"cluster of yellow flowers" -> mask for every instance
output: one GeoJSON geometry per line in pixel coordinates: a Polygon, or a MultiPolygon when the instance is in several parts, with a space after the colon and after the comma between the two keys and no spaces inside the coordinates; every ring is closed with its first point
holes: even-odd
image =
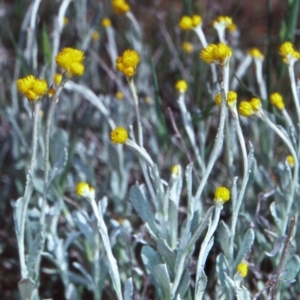
{"type": "Polygon", "coordinates": [[[249,101],[241,101],[239,105],[238,112],[243,116],[248,117],[258,112],[261,108],[261,103],[260,99],[256,98],[253,98],[249,101]]]}
{"type": "Polygon", "coordinates": [[[23,94],[31,101],[35,101],[42,97],[45,92],[46,92],[48,88],[47,83],[45,80],[36,78],[32,75],[29,75],[25,77],[17,80],[17,86],[19,91],[23,94]]]}
{"type": "Polygon", "coordinates": [[[111,5],[112,3],[112,7],[114,12],[119,14],[128,12],[130,9],[130,7],[128,3],[124,0],[112,0],[111,5]]]}
{"type": "Polygon", "coordinates": [[[220,16],[218,17],[212,22],[212,26],[216,28],[220,26],[224,27],[225,28],[230,28],[232,26],[233,22],[232,23],[232,18],[227,16],[220,16]]]}
{"type": "Polygon", "coordinates": [[[183,30],[190,30],[197,27],[197,26],[201,25],[202,21],[202,19],[200,15],[194,15],[192,16],[183,16],[180,21],[179,23],[179,27],[183,30]]]}
{"type": "Polygon", "coordinates": [[[230,192],[228,188],[222,186],[217,188],[216,188],[214,196],[214,202],[220,204],[222,204],[228,201],[229,201],[230,197],[230,192]]]}
{"type": "MultiPolygon", "coordinates": [[[[69,77],[76,75],[82,75],[84,72],[84,66],[81,62],[85,59],[84,54],[81,50],[79,50],[72,48],[64,48],[56,57],[56,61],[59,66],[66,72],[69,77]]],[[[48,89],[47,83],[45,80],[36,78],[32,75],[29,75],[25,77],[17,80],[17,87],[20,92],[26,96],[29,101],[35,101],[41,98],[45,93],[48,89]]],[[[62,82],[62,74],[55,74],[54,79],[55,84],[58,85],[62,82]]],[[[56,92],[51,88],[48,95],[52,95],[56,92]]]]}
{"type": "Polygon", "coordinates": [[[285,42],[280,46],[279,51],[279,53],[281,56],[284,63],[288,64],[292,64],[297,60],[300,58],[300,53],[297,51],[295,49],[292,43],[290,42],[285,42]]]}
{"type": "MultiPolygon", "coordinates": [[[[236,104],[237,98],[237,93],[233,91],[229,91],[227,94],[227,97],[226,102],[228,106],[231,106],[236,104]]],[[[214,102],[215,100],[216,105],[219,106],[221,105],[221,102],[222,98],[220,93],[218,93],[215,97],[214,102]]]]}
{"type": "Polygon", "coordinates": [[[222,65],[226,65],[232,55],[232,51],[230,47],[227,45],[223,43],[218,43],[220,44],[210,44],[200,52],[200,56],[203,61],[209,64],[214,63],[222,65]]]}
{"type": "Polygon", "coordinates": [[[122,55],[117,58],[116,63],[116,67],[118,71],[122,72],[125,76],[130,77],[131,77],[135,74],[137,65],[138,64],[140,60],[139,56],[137,52],[133,50],[126,50],[122,55]]]}
{"type": "Polygon", "coordinates": [[[68,48],[63,48],[58,54],[55,59],[56,59],[56,63],[65,71],[66,71],[69,76],[75,76],[82,75],[84,72],[84,67],[83,63],[82,63],[85,57],[83,51],[72,48],[66,47],[68,48]]]}

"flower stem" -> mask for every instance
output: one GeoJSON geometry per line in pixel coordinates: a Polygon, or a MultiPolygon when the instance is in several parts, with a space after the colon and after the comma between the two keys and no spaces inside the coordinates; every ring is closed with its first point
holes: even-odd
{"type": "Polygon", "coordinates": [[[234,248],[234,243],[236,227],[238,216],[242,201],[244,197],[245,192],[249,177],[249,169],[248,160],[245,142],[244,138],[240,124],[236,107],[236,105],[232,107],[231,106],[231,111],[236,124],[236,128],[238,137],[242,152],[244,168],[243,169],[243,179],[241,188],[238,199],[236,203],[235,207],[233,207],[233,211],[231,225],[230,250],[230,253],[233,258],[234,248]]]}
{"type": "Polygon", "coordinates": [[[298,177],[299,165],[298,158],[294,148],[291,142],[281,130],[265,115],[263,111],[256,115],[258,115],[268,126],[272,128],[275,132],[282,140],[286,145],[294,158],[294,171],[293,178],[288,199],[287,208],[283,216],[283,224],[281,228],[282,232],[282,234],[285,234],[287,227],[294,198],[294,196],[298,181],[298,177]]]}
{"type": "Polygon", "coordinates": [[[19,237],[18,244],[20,264],[21,271],[21,275],[22,279],[28,278],[28,272],[25,260],[25,246],[24,241],[25,231],[25,227],[27,212],[28,205],[32,195],[33,189],[33,176],[36,160],[37,147],[38,133],[39,121],[40,101],[34,103],[33,120],[32,146],[32,151],[30,165],[27,174],[27,180],[23,198],[22,203],[21,217],[19,221],[20,226],[19,227],[19,237]]]}

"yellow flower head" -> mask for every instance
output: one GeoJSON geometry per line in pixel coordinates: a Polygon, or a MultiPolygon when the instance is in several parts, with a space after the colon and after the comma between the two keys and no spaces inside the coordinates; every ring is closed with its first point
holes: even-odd
{"type": "Polygon", "coordinates": [[[270,100],[271,104],[275,106],[277,109],[282,110],[285,108],[285,105],[282,95],[276,92],[270,95],[270,100]]]}
{"type": "Polygon", "coordinates": [[[180,29],[185,30],[191,30],[193,28],[193,24],[192,19],[190,16],[183,16],[180,21],[179,24],[180,29]]]}
{"type": "Polygon", "coordinates": [[[220,16],[216,18],[212,23],[213,27],[216,28],[220,26],[225,27],[223,28],[228,28],[229,26],[233,24],[232,19],[231,17],[225,16],[220,16]]]}
{"type": "Polygon", "coordinates": [[[247,101],[241,101],[239,105],[238,112],[243,116],[247,117],[251,116],[254,112],[251,104],[247,101]]]}
{"type": "Polygon", "coordinates": [[[114,143],[120,144],[124,144],[128,138],[128,133],[126,129],[122,127],[116,127],[111,133],[111,141],[114,143]]]}
{"type": "Polygon", "coordinates": [[[202,19],[200,15],[193,15],[192,17],[188,16],[183,16],[180,21],[179,23],[179,27],[183,30],[190,30],[202,24],[202,19]]]}
{"type": "Polygon", "coordinates": [[[56,59],[56,63],[64,70],[68,73],[69,76],[75,76],[82,75],[84,72],[84,66],[82,63],[85,57],[83,51],[72,48],[66,47],[68,48],[63,48],[58,54],[55,59],[56,59]]]}
{"type": "Polygon", "coordinates": [[[54,82],[57,86],[61,83],[62,79],[62,74],[56,73],[53,78],[54,82]]]}
{"type": "Polygon", "coordinates": [[[94,197],[95,193],[95,191],[93,187],[89,186],[89,184],[85,182],[79,182],[76,186],[76,194],[80,196],[87,197],[85,198],[94,197]]]}
{"type": "Polygon", "coordinates": [[[292,64],[300,58],[300,53],[294,49],[294,47],[292,43],[290,42],[285,42],[280,46],[279,51],[279,53],[281,56],[284,63],[288,64],[292,64]]]}
{"type": "MultiPolygon", "coordinates": [[[[228,106],[231,106],[236,104],[237,97],[237,93],[233,91],[229,91],[227,94],[227,97],[226,102],[228,106]]],[[[215,97],[214,102],[215,100],[216,105],[220,106],[221,105],[222,97],[220,93],[218,93],[215,97]]]]}
{"type": "Polygon", "coordinates": [[[292,155],[288,155],[286,159],[287,162],[292,169],[294,166],[295,161],[293,156],[292,155]]]}
{"type": "Polygon", "coordinates": [[[227,105],[230,106],[235,105],[237,100],[237,93],[233,91],[229,91],[227,94],[227,105]]]}
{"type": "Polygon", "coordinates": [[[101,23],[104,28],[111,27],[111,20],[108,18],[103,18],[102,23],[101,23]]]}
{"type": "Polygon", "coordinates": [[[187,81],[181,80],[180,80],[176,82],[175,87],[177,91],[181,93],[185,93],[188,87],[187,83],[185,82],[187,81]]]}
{"type": "Polygon", "coordinates": [[[183,51],[187,53],[188,54],[192,53],[194,49],[194,47],[192,43],[187,42],[183,42],[182,45],[182,47],[183,51]]]}
{"type": "Polygon", "coordinates": [[[223,204],[225,202],[229,201],[230,197],[230,192],[228,188],[221,186],[217,188],[216,188],[214,196],[214,202],[216,203],[223,204]]]}
{"type": "Polygon", "coordinates": [[[117,96],[115,97],[119,100],[123,100],[124,96],[122,92],[120,91],[118,91],[115,96],[117,96]]]}
{"type": "Polygon", "coordinates": [[[244,262],[240,263],[237,267],[237,272],[239,273],[242,278],[243,276],[243,278],[247,276],[248,272],[248,264],[244,262]]]}
{"type": "Polygon", "coordinates": [[[99,40],[100,36],[99,32],[98,31],[94,31],[92,34],[92,37],[91,37],[93,41],[95,41],[99,40]]]}
{"type": "Polygon", "coordinates": [[[33,75],[29,75],[25,77],[17,80],[17,86],[19,91],[23,94],[31,101],[35,101],[39,98],[46,92],[48,88],[47,83],[45,80],[35,78],[33,75]]]}
{"type": "Polygon", "coordinates": [[[53,97],[55,95],[56,91],[54,88],[49,88],[48,92],[47,93],[49,97],[53,97]]]}
{"type": "Polygon", "coordinates": [[[260,50],[257,48],[251,48],[248,52],[248,54],[254,58],[263,59],[264,57],[260,50]]]}
{"type": "Polygon", "coordinates": [[[118,14],[123,14],[129,11],[130,9],[130,7],[128,3],[124,0],[112,0],[111,4],[112,4],[113,11],[118,14]]]}
{"type": "Polygon", "coordinates": [[[197,27],[198,26],[202,23],[202,19],[200,15],[193,15],[192,17],[192,21],[193,27],[197,27]]]}
{"type": "Polygon", "coordinates": [[[221,105],[222,97],[220,93],[219,93],[215,96],[214,101],[217,106],[220,106],[221,105]]]}
{"type": "Polygon", "coordinates": [[[137,65],[138,64],[140,60],[139,56],[137,52],[133,50],[127,50],[121,55],[123,56],[119,56],[116,61],[116,67],[118,71],[122,72],[125,76],[130,77],[131,77],[135,74],[137,65]]]}
{"type": "Polygon", "coordinates": [[[261,103],[260,99],[258,98],[252,98],[249,102],[254,112],[256,112],[260,110],[262,106],[261,103]]]}
{"type": "Polygon", "coordinates": [[[214,63],[222,65],[226,65],[228,62],[232,54],[232,51],[230,47],[223,43],[218,43],[220,44],[210,44],[200,52],[200,58],[205,62],[209,64],[214,63]]]}
{"type": "Polygon", "coordinates": [[[69,23],[69,19],[66,17],[64,17],[63,20],[63,24],[66,25],[69,23]]]}
{"type": "Polygon", "coordinates": [[[234,25],[233,21],[231,25],[230,23],[227,27],[227,28],[229,31],[229,32],[233,33],[237,32],[237,27],[235,23],[234,25]]]}
{"type": "Polygon", "coordinates": [[[180,170],[180,166],[177,164],[178,165],[174,165],[171,169],[171,174],[176,178],[179,174],[180,170]]]}

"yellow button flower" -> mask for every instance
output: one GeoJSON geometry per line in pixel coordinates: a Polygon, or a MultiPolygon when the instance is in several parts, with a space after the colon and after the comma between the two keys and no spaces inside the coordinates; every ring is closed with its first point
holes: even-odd
{"type": "Polygon", "coordinates": [[[284,63],[288,64],[292,64],[300,58],[300,53],[294,49],[294,47],[292,43],[290,42],[285,42],[280,46],[279,51],[279,53],[281,56],[284,63]]]}
{"type": "Polygon", "coordinates": [[[225,202],[229,201],[230,197],[230,192],[228,188],[221,186],[217,188],[216,188],[214,196],[214,202],[216,203],[223,204],[225,202]]]}
{"type": "Polygon", "coordinates": [[[95,31],[93,32],[91,37],[93,41],[95,41],[99,40],[100,36],[99,32],[97,31],[95,31]]]}
{"type": "Polygon", "coordinates": [[[112,4],[113,11],[118,14],[122,14],[128,12],[130,9],[130,7],[128,3],[124,0],[112,0],[111,4],[112,4]]]}
{"type": "Polygon", "coordinates": [[[222,97],[220,93],[219,93],[215,96],[214,101],[217,106],[220,106],[221,105],[222,97]]]}
{"type": "Polygon", "coordinates": [[[185,93],[188,87],[187,83],[185,82],[187,81],[181,80],[180,80],[176,82],[175,87],[177,91],[181,93],[185,93]]]}
{"type": "Polygon", "coordinates": [[[254,112],[253,113],[253,109],[251,105],[248,101],[241,101],[239,105],[238,112],[243,116],[247,117],[251,116],[254,112]]]}
{"type": "Polygon", "coordinates": [[[120,144],[124,144],[128,138],[128,133],[126,129],[122,127],[116,127],[111,133],[111,141],[114,143],[120,144]]]}
{"type": "Polygon", "coordinates": [[[248,272],[248,264],[243,262],[241,263],[237,266],[237,271],[243,278],[247,276],[248,272]]]}
{"type": "Polygon", "coordinates": [[[288,155],[286,159],[287,162],[292,169],[294,166],[295,161],[293,156],[292,155],[288,155]]]}
{"type": "Polygon", "coordinates": [[[180,166],[177,164],[178,165],[174,165],[171,169],[171,173],[173,177],[174,175],[175,179],[179,174],[180,170],[180,166]]]}
{"type": "Polygon", "coordinates": [[[25,77],[17,80],[17,84],[18,90],[28,98],[28,100],[32,101],[36,101],[38,99],[46,92],[48,88],[47,83],[45,80],[35,78],[33,75],[29,75],[25,77]]]}
{"type": "Polygon", "coordinates": [[[118,100],[123,100],[124,96],[122,92],[120,91],[116,92],[116,95],[115,95],[118,100]]]}
{"type": "Polygon", "coordinates": [[[229,32],[233,33],[237,32],[237,28],[236,23],[235,25],[232,21],[232,24],[227,25],[227,30],[228,28],[229,32]]]}
{"type": "Polygon", "coordinates": [[[202,19],[200,15],[193,15],[192,17],[188,16],[183,16],[180,21],[179,23],[179,27],[183,30],[190,30],[202,24],[202,19]]]}
{"type": "Polygon", "coordinates": [[[76,186],[76,194],[83,197],[90,198],[94,198],[95,194],[95,191],[93,187],[89,186],[89,184],[85,182],[79,182],[76,186]]]}
{"type": "Polygon", "coordinates": [[[61,68],[67,72],[69,76],[78,76],[83,74],[84,72],[84,66],[82,63],[85,57],[83,51],[67,47],[69,48],[64,48],[60,51],[56,57],[56,62],[61,68]]]}
{"type": "Polygon", "coordinates": [[[252,98],[249,102],[254,112],[256,112],[260,110],[262,106],[261,103],[260,99],[258,98],[252,98]]]}
{"type": "Polygon", "coordinates": [[[192,17],[192,21],[193,27],[197,27],[198,26],[202,23],[202,19],[200,15],[193,15],[192,17]]]}
{"type": "Polygon", "coordinates": [[[183,42],[182,45],[182,47],[183,51],[187,53],[188,54],[192,53],[194,49],[194,47],[192,43],[187,42],[183,42]]]}
{"type": "Polygon", "coordinates": [[[108,18],[103,18],[102,23],[101,23],[104,28],[111,27],[111,20],[108,18]]]}
{"type": "Polygon", "coordinates": [[[220,44],[210,44],[200,52],[200,56],[203,61],[209,64],[214,63],[222,65],[225,65],[229,60],[232,54],[232,51],[230,47],[223,43],[218,43],[220,44]]]}
{"type": "Polygon", "coordinates": [[[140,60],[139,56],[137,52],[133,50],[127,50],[121,55],[123,56],[119,56],[116,61],[116,67],[118,71],[122,72],[125,76],[130,77],[131,77],[135,74],[137,65],[138,64],[140,60]]]}
{"type": "Polygon", "coordinates": [[[220,25],[225,27],[226,28],[230,26],[233,22],[232,23],[232,18],[227,16],[221,16],[217,17],[213,22],[212,21],[213,27],[220,26],[220,25]]]}
{"type": "Polygon", "coordinates": [[[62,79],[62,74],[56,73],[53,78],[54,82],[57,86],[61,83],[62,79]]]}
{"type": "Polygon", "coordinates": [[[263,59],[264,57],[260,50],[257,48],[253,48],[249,50],[248,53],[248,54],[254,58],[256,58],[263,59]]]}
{"type": "Polygon", "coordinates": [[[274,105],[277,109],[281,110],[285,108],[285,105],[282,95],[276,92],[270,95],[270,101],[272,105],[274,105]]]}
{"type": "Polygon", "coordinates": [[[227,105],[230,106],[235,105],[237,100],[237,93],[233,91],[229,91],[227,94],[227,105]]]}

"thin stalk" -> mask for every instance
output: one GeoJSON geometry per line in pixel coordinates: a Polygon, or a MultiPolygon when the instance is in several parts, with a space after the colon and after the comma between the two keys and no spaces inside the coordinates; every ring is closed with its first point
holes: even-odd
{"type": "Polygon", "coordinates": [[[235,76],[232,81],[231,86],[232,90],[236,90],[238,86],[239,82],[246,73],[246,72],[252,61],[252,57],[250,55],[246,55],[245,59],[243,59],[237,68],[235,75],[235,76]]]}
{"type": "Polygon", "coordinates": [[[229,110],[231,110],[236,126],[237,133],[242,152],[243,160],[243,179],[241,188],[237,202],[233,210],[231,225],[230,249],[231,256],[233,257],[234,249],[234,243],[236,228],[237,221],[239,212],[246,189],[247,184],[249,177],[249,169],[247,153],[245,141],[243,133],[240,124],[236,107],[236,105],[235,105],[229,110]]]}
{"type": "Polygon", "coordinates": [[[200,199],[200,197],[207,182],[207,180],[218,157],[222,148],[224,137],[224,129],[226,117],[226,97],[228,89],[229,64],[223,68],[223,78],[222,99],[221,106],[220,119],[218,131],[214,145],[212,151],[210,155],[209,161],[207,165],[206,171],[197,190],[195,197],[195,204],[199,203],[200,199]]]}
{"type": "Polygon", "coordinates": [[[295,127],[294,126],[294,125],[287,111],[285,110],[287,109],[282,109],[282,113],[285,120],[287,124],[290,129],[295,127]]]}
{"type": "Polygon", "coordinates": [[[256,69],[256,77],[259,88],[260,93],[260,97],[264,100],[267,100],[267,91],[265,82],[263,76],[263,69],[262,71],[263,64],[263,60],[259,58],[254,58],[254,61],[256,69]]]}
{"type": "Polygon", "coordinates": [[[192,119],[190,114],[186,108],[185,101],[184,102],[185,93],[180,93],[178,97],[178,102],[184,127],[196,156],[197,161],[201,170],[201,174],[203,174],[205,170],[205,167],[204,162],[200,154],[200,152],[199,147],[198,147],[196,142],[195,135],[192,125],[192,119]]]}
{"type": "MultiPolygon", "coordinates": [[[[204,49],[208,44],[201,25],[200,25],[195,28],[193,28],[193,30],[197,35],[204,49]]],[[[217,81],[217,77],[216,66],[213,64],[210,65],[213,79],[213,83],[217,81]]]]}
{"type": "Polygon", "coordinates": [[[256,115],[259,117],[273,129],[286,145],[288,148],[291,154],[294,158],[294,169],[293,178],[288,199],[287,207],[286,211],[283,216],[282,234],[285,234],[288,222],[290,215],[292,204],[293,204],[294,196],[298,181],[298,177],[299,165],[298,158],[294,148],[292,144],[288,138],[279,129],[264,113],[265,112],[261,111],[256,115]]]}
{"type": "Polygon", "coordinates": [[[27,210],[30,199],[32,195],[33,187],[33,175],[36,162],[37,145],[38,135],[39,121],[40,101],[34,103],[33,120],[32,146],[31,148],[32,150],[31,159],[27,175],[27,181],[25,189],[22,203],[22,207],[20,223],[19,230],[19,237],[18,244],[20,264],[21,271],[21,275],[22,279],[28,278],[28,272],[25,259],[25,247],[24,243],[25,229],[26,218],[27,214],[27,210]]]}
{"type": "Polygon", "coordinates": [[[139,146],[143,148],[143,136],[141,120],[140,112],[139,107],[138,97],[136,92],[136,88],[134,82],[133,77],[129,77],[131,78],[127,78],[129,85],[134,101],[136,115],[137,119],[138,131],[138,142],[139,146]]]}
{"type": "Polygon", "coordinates": [[[299,101],[297,93],[296,83],[294,69],[294,64],[289,64],[288,67],[289,77],[292,91],[294,102],[296,109],[298,121],[299,124],[300,122],[300,108],[299,101]]]}
{"type": "MultiPolygon", "coordinates": [[[[289,75],[291,86],[293,97],[296,109],[298,121],[298,124],[300,124],[300,107],[297,90],[295,77],[294,70],[294,64],[289,64],[288,67],[289,75]]],[[[298,138],[298,145],[297,154],[298,154],[297,158],[299,158],[300,156],[300,138],[298,138]]]]}

